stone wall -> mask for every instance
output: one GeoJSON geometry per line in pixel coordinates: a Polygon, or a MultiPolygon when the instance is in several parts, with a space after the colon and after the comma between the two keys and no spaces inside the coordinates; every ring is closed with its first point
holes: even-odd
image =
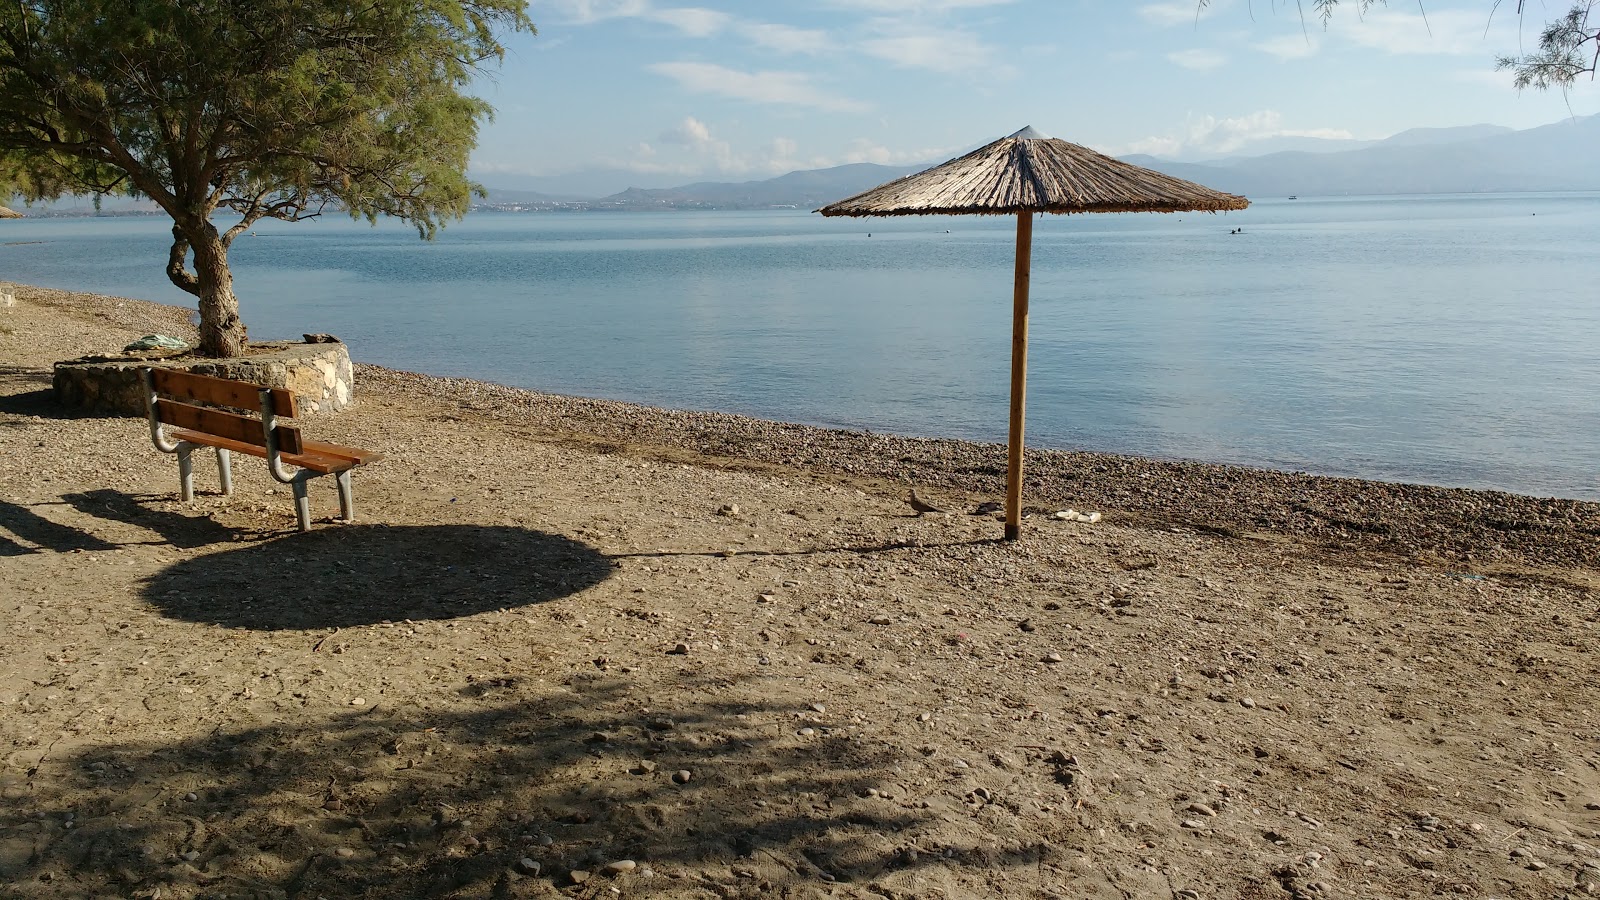
{"type": "Polygon", "coordinates": [[[90,357],[55,364],[53,384],[56,398],[64,405],[96,413],[143,416],[147,414],[140,370],[148,365],[176,368],[196,373],[288,389],[295,393],[298,417],[332,414],[349,406],[353,398],[353,369],[346,345],[338,342],[313,343],[275,342],[252,344],[248,356],[228,359],[145,356],[90,357]]]}

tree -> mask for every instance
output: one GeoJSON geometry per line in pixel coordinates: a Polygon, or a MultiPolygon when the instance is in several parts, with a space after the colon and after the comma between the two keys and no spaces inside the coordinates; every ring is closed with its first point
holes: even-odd
{"type": "Polygon", "coordinates": [[[464,93],[475,73],[504,54],[500,34],[533,29],[523,0],[18,0],[0,9],[0,176],[31,201],[76,193],[126,193],[148,197],[171,217],[173,239],[165,271],[174,285],[199,298],[201,351],[214,356],[238,356],[247,344],[226,254],[233,240],[263,218],[296,221],[317,216],[330,204],[358,218],[398,217],[430,239],[445,221],[463,216],[477,187],[464,174],[480,121],[493,113],[487,102],[464,93]],[[228,228],[212,222],[219,210],[240,217],[228,228]]]}
{"type": "MultiPolygon", "coordinates": [[[[1541,33],[1538,49],[1526,55],[1497,57],[1497,70],[1513,71],[1513,82],[1518,89],[1533,87],[1540,89],[1572,87],[1578,78],[1586,74],[1594,78],[1600,57],[1600,0],[1572,0],[1571,9],[1564,15],[1546,24],[1541,33]]],[[[1310,0],[1311,11],[1326,25],[1341,0],[1310,0]]],[[[1361,14],[1386,0],[1350,0],[1361,14]]],[[[1524,13],[1525,0],[1518,0],[1516,11],[1519,16],[1524,13]]],[[[1210,0],[1197,0],[1197,10],[1210,6],[1210,0]]],[[[1501,0],[1493,0],[1490,15],[1501,7],[1501,0]]],[[[1305,6],[1297,1],[1297,7],[1304,13],[1305,6]]]]}

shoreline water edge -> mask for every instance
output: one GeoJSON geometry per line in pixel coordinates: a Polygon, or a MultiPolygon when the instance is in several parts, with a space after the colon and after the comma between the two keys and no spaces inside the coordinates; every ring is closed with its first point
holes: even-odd
{"type": "MultiPolygon", "coordinates": [[[[1576,499],[1526,496],[1499,491],[1368,480],[1213,463],[1074,451],[1029,449],[1026,456],[1024,502],[1028,515],[1047,516],[1067,507],[1099,511],[1124,523],[1258,539],[1306,541],[1329,547],[1474,563],[1507,562],[1532,565],[1593,566],[1600,555],[1600,503],[1576,499]]],[[[553,394],[471,379],[429,375],[356,362],[357,394],[407,394],[453,405],[488,424],[528,430],[606,452],[689,454],[732,466],[774,466],[868,482],[891,494],[913,486],[933,486],[996,499],[1004,492],[1005,445],[941,438],[907,437],[770,421],[728,413],[667,409],[617,401],[553,394]]],[[[22,285],[4,285],[22,299],[113,323],[161,325],[171,333],[192,331],[186,307],[22,285]]],[[[121,347],[83,347],[83,352],[115,352],[121,347]]]]}

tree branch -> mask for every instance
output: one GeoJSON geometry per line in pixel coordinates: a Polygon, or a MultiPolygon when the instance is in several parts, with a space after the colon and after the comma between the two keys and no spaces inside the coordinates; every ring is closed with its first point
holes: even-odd
{"type": "Polygon", "coordinates": [[[198,296],[200,292],[198,277],[186,269],[186,260],[191,246],[179,226],[174,225],[172,229],[174,240],[170,249],[166,272],[169,279],[174,285],[188,293],[198,296]]]}

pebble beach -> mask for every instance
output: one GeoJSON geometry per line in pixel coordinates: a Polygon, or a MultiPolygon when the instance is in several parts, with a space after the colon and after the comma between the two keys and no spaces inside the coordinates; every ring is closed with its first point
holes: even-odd
{"type": "Polygon", "coordinates": [[[187,309],[3,284],[16,303],[0,310],[0,823],[0,897],[40,897],[1227,897],[1586,896],[1600,889],[1600,730],[1591,660],[1600,588],[1600,503],[1085,453],[1029,451],[1022,541],[998,542],[1002,523],[977,509],[1003,492],[1003,447],[843,431],[570,397],[358,364],[354,408],[307,424],[311,436],[384,452],[388,459],[356,474],[357,521],[337,523],[332,486],[312,483],[314,531],[297,535],[289,493],[254,459],[237,460],[231,498],[202,461],[197,499],[180,503],[172,460],[151,449],[143,419],[81,416],[53,401],[50,365],[154,333],[191,337],[187,309]],[[916,515],[904,499],[912,487],[942,512],[916,515]]]}

